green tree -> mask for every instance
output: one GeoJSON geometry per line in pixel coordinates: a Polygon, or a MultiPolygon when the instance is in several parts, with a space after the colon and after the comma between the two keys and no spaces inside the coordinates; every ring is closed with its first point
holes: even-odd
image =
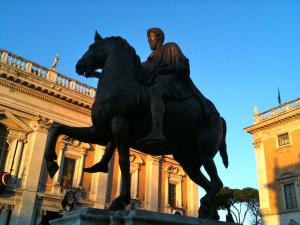
{"type": "Polygon", "coordinates": [[[242,224],[245,222],[246,216],[250,214],[253,220],[253,224],[257,225],[261,224],[261,219],[259,213],[259,200],[258,190],[253,188],[248,187],[243,189],[232,189],[225,187],[217,194],[216,199],[217,208],[227,211],[226,221],[231,222],[242,224]],[[258,222],[260,217],[260,223],[258,222]]]}
{"type": "Polygon", "coordinates": [[[254,201],[256,202],[253,202],[253,204],[250,208],[251,214],[251,219],[250,221],[251,225],[261,225],[262,223],[262,218],[260,212],[259,202],[258,201],[254,201]]]}

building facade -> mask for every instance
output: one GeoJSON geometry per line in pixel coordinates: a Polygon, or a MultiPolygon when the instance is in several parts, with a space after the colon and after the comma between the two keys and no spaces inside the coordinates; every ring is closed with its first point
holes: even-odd
{"type": "MultiPolygon", "coordinates": [[[[0,172],[6,172],[10,177],[5,187],[0,190],[0,225],[34,225],[39,223],[44,215],[58,212],[62,209],[61,202],[67,190],[71,190],[76,193],[77,207],[107,208],[115,197],[120,193],[121,181],[120,170],[118,164],[118,155],[116,151],[111,161],[108,173],[83,173],[82,169],[92,165],[100,160],[105,151],[105,147],[87,143],[83,143],[65,136],[60,136],[56,145],[57,161],[60,166],[59,170],[52,180],[47,173],[44,161],[44,150],[49,126],[55,121],[68,125],[85,127],[91,125],[90,115],[96,89],[58,72],[53,68],[47,68],[4,50],[0,50],[0,172]]],[[[197,216],[199,202],[198,193],[198,188],[188,177],[176,161],[170,156],[153,157],[132,149],[130,153],[131,191],[132,200],[135,206],[147,210],[169,213],[178,213],[189,216],[197,216]]]]}
{"type": "Polygon", "coordinates": [[[298,98],[262,113],[256,112],[254,116],[254,124],[244,129],[249,133],[253,135],[253,143],[255,150],[259,189],[261,211],[265,225],[293,225],[300,224],[300,189],[299,185],[300,179],[300,98],[298,98]]]}

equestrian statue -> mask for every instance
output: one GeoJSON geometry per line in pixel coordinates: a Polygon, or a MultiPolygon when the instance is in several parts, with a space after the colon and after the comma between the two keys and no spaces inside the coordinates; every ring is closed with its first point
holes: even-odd
{"type": "Polygon", "coordinates": [[[219,220],[215,203],[215,196],[224,185],[218,175],[213,159],[218,150],[222,158],[224,166],[228,168],[228,160],[225,137],[226,133],[226,122],[220,115],[212,102],[205,97],[196,87],[190,78],[189,61],[176,43],[164,43],[164,32],[158,28],[150,28],[147,32],[148,41],[152,52],[145,62],[141,63],[140,58],[126,40],[120,37],[114,37],[102,38],[97,31],[93,41],[88,50],[77,63],[76,68],[77,73],[86,77],[95,77],[99,78],[95,100],[91,110],[92,126],[88,127],[73,127],[55,122],[50,127],[46,144],[45,157],[48,173],[52,179],[59,167],[56,161],[55,145],[59,135],[65,135],[83,142],[107,146],[105,153],[101,160],[90,168],[85,168],[84,172],[108,172],[108,164],[116,148],[119,154],[119,164],[123,181],[120,196],[114,199],[109,209],[114,210],[124,209],[130,202],[130,172],[129,149],[133,148],[151,155],[172,155],[184,170],[191,180],[203,188],[207,194],[200,199],[199,217],[219,220]],[[207,173],[209,179],[199,170],[203,166],[207,173]]]}

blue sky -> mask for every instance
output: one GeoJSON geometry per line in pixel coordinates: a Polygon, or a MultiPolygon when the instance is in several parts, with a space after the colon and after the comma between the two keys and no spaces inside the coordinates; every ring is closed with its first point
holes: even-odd
{"type": "Polygon", "coordinates": [[[166,42],[177,42],[186,56],[190,59],[191,77],[203,94],[213,101],[228,124],[228,133],[227,140],[230,164],[227,170],[223,167],[219,155],[215,157],[220,175],[226,186],[241,188],[248,186],[257,188],[257,180],[254,149],[252,145],[252,137],[242,129],[252,124],[253,107],[257,106],[260,112],[277,106],[277,88],[280,88],[282,101],[285,102],[300,97],[300,1],[240,1],[234,0],[228,1],[129,1],[33,1],[0,1],[1,13],[0,47],[50,68],[56,53],[60,54],[60,59],[57,70],[62,73],[89,84],[95,87],[97,80],[79,77],[75,72],[75,64],[91,43],[96,29],[104,36],[123,36],[135,49],[143,62],[150,52],[146,36],[146,29],[154,26],[162,28],[165,32],[166,42]]]}

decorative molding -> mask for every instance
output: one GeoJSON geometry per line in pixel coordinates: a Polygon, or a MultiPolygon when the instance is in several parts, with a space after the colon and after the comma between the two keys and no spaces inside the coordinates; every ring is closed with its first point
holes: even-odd
{"type": "Polygon", "coordinates": [[[35,117],[30,123],[30,125],[34,131],[40,131],[47,132],[49,128],[53,122],[54,121],[47,118],[43,117],[39,115],[35,117]]]}
{"type": "MultiPolygon", "coordinates": [[[[11,91],[16,92],[14,91],[19,91],[24,93],[41,99],[48,102],[76,111],[84,114],[89,115],[91,114],[90,109],[91,111],[92,104],[87,104],[83,101],[75,100],[71,97],[64,96],[52,90],[38,86],[28,83],[28,85],[27,86],[21,85],[16,84],[9,80],[0,79],[0,85],[6,86],[6,87],[10,88],[11,91]]],[[[0,73],[0,77],[1,79],[1,75],[0,73]]]]}
{"type": "Polygon", "coordinates": [[[295,108],[285,113],[280,114],[274,117],[272,117],[261,122],[255,124],[246,128],[244,128],[244,130],[251,134],[253,134],[259,131],[273,127],[277,126],[277,125],[291,120],[294,119],[300,118],[300,106],[299,108],[295,108]]]}
{"type": "Polygon", "coordinates": [[[81,142],[78,140],[71,138],[67,136],[63,136],[62,140],[61,138],[62,143],[66,144],[70,146],[78,149],[89,150],[95,150],[92,144],[83,142],[81,142]]]}
{"type": "Polygon", "coordinates": [[[182,182],[182,178],[186,175],[181,167],[175,166],[173,165],[169,165],[171,166],[167,167],[166,171],[168,175],[168,178],[171,183],[177,184],[181,182],[182,182]]]}
{"type": "Polygon", "coordinates": [[[144,161],[140,156],[136,156],[134,153],[130,153],[129,158],[130,162],[135,164],[139,164],[140,165],[144,163],[144,161]]]}
{"type": "Polygon", "coordinates": [[[299,175],[296,173],[291,172],[287,171],[283,171],[277,176],[277,180],[282,180],[286,179],[297,178],[299,175]]]}
{"type": "Polygon", "coordinates": [[[261,147],[262,141],[259,137],[257,140],[256,138],[253,142],[253,144],[255,148],[256,149],[260,147],[261,147]]]}

